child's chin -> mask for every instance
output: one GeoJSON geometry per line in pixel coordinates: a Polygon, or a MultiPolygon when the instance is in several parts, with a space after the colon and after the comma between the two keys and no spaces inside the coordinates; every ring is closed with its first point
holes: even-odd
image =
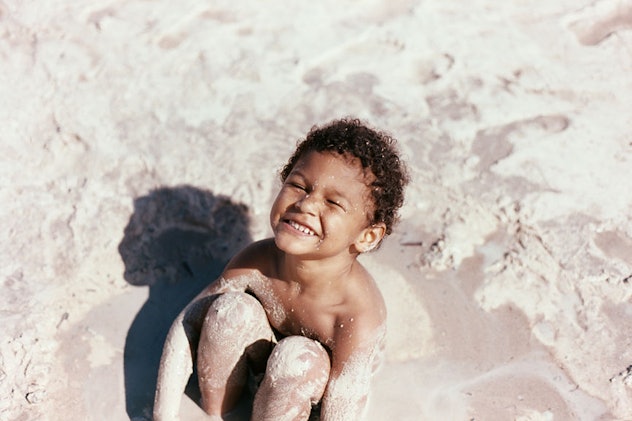
{"type": "Polygon", "coordinates": [[[313,239],[308,237],[302,238],[287,238],[290,236],[284,235],[275,235],[275,243],[278,249],[288,254],[299,255],[312,252],[316,249],[315,238],[313,239]],[[310,244],[313,242],[315,244],[310,244]]]}

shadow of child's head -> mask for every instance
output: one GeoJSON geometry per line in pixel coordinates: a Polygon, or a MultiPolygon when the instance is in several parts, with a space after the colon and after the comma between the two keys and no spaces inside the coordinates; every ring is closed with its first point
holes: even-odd
{"type": "Polygon", "coordinates": [[[224,265],[230,257],[251,241],[248,229],[248,210],[245,205],[232,202],[228,197],[216,196],[210,192],[187,185],[174,187],[162,187],[134,200],[134,211],[124,231],[124,236],[118,248],[125,265],[124,278],[132,285],[144,285],[153,286],[162,282],[173,283],[194,277],[198,278],[211,270],[216,272],[218,264],[224,265]]]}

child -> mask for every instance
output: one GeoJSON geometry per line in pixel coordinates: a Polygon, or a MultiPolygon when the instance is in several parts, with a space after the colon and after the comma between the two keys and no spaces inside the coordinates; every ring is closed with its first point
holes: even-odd
{"type": "Polygon", "coordinates": [[[403,201],[403,190],[408,181],[406,169],[397,154],[394,139],[367,127],[357,120],[342,119],[310,131],[281,172],[282,186],[272,206],[269,220],[275,237],[251,244],[231,260],[220,277],[208,287],[185,308],[172,325],[165,344],[159,370],[154,412],[156,421],[177,419],[181,396],[196,362],[203,409],[216,421],[235,407],[248,381],[249,372],[264,375],[254,398],[252,420],[307,420],[313,405],[320,403],[321,420],[357,420],[362,417],[370,387],[370,377],[380,361],[384,345],[386,311],[382,296],[373,279],[357,260],[358,254],[374,250],[391,230],[403,201]]]}

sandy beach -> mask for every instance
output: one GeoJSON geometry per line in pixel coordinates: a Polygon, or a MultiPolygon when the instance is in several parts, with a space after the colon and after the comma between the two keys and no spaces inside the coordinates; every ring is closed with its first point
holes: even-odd
{"type": "MultiPolygon", "coordinates": [[[[389,312],[386,362],[374,379],[368,421],[632,420],[632,7],[629,1],[490,1],[385,0],[303,2],[120,0],[34,1],[0,0],[0,223],[2,227],[0,295],[0,420],[149,420],[162,343],[173,318],[192,297],[219,274],[227,260],[246,243],[271,236],[267,214],[279,186],[277,173],[310,126],[353,115],[397,137],[413,178],[399,224],[380,249],[361,258],[381,287],[389,312]]],[[[204,420],[193,385],[182,403],[181,420],[204,420]]]]}

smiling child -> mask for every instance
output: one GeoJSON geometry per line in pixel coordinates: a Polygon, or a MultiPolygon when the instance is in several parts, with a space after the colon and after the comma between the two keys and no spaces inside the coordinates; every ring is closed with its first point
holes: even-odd
{"type": "Polygon", "coordinates": [[[203,408],[214,420],[231,411],[240,399],[250,378],[260,380],[253,402],[252,420],[307,420],[314,406],[319,405],[321,421],[361,419],[366,407],[371,377],[381,359],[385,341],[386,310],[382,296],[374,280],[357,260],[358,255],[377,248],[396,222],[408,176],[391,137],[368,127],[358,120],[345,119],[312,129],[298,147],[281,173],[283,184],[272,206],[269,219],[275,237],[251,244],[231,260],[220,277],[212,283],[185,308],[172,325],[165,343],[159,371],[154,410],[155,420],[173,420],[178,418],[180,402],[187,381],[196,363],[203,408]]]}

